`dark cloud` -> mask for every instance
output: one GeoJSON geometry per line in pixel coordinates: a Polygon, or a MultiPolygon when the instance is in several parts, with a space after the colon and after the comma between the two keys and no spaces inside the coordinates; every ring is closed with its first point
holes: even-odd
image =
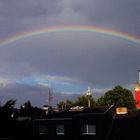
{"type": "Polygon", "coordinates": [[[41,16],[45,16],[53,14],[58,14],[56,13],[60,11],[60,6],[57,1],[57,0],[26,0],[25,1],[17,0],[7,1],[9,0],[2,0],[0,4],[1,8],[0,13],[2,17],[6,19],[10,19],[14,21],[15,20],[22,20],[32,18],[36,18],[41,16]]]}
{"type": "MultiPolygon", "coordinates": [[[[23,104],[29,100],[30,100],[33,106],[43,107],[43,105],[48,104],[49,93],[47,92],[49,91],[48,87],[44,87],[40,85],[35,85],[19,84],[20,85],[5,86],[0,88],[0,98],[1,104],[4,104],[6,101],[11,99],[16,100],[16,107],[18,107],[18,108],[23,104]]],[[[53,88],[52,87],[51,92],[52,96],[51,105],[55,107],[57,106],[58,102],[64,100],[64,101],[68,99],[75,101],[76,99],[78,95],[73,93],[74,94],[62,94],[58,92],[53,88]]]]}
{"type": "MultiPolygon", "coordinates": [[[[32,86],[27,84],[16,85],[15,80],[19,81],[29,77],[31,78],[43,76],[56,78],[58,82],[67,82],[63,79],[71,79],[66,83],[71,84],[81,83],[86,85],[99,86],[101,87],[95,90],[96,97],[101,95],[106,88],[119,84],[124,85],[129,87],[133,85],[137,79],[137,71],[140,65],[139,58],[140,51],[139,44],[123,39],[96,33],[67,32],[60,33],[52,33],[24,39],[7,45],[0,48],[0,86],[2,86],[0,93],[5,99],[12,98],[12,97],[18,99],[19,104],[27,99],[32,100],[33,104],[41,105],[45,102],[44,98],[46,96],[46,89],[37,85],[32,86]],[[7,83],[12,86],[7,87],[7,83]]],[[[124,32],[138,36],[140,35],[140,28],[139,30],[140,20],[139,16],[140,10],[140,0],[118,0],[114,1],[108,0],[87,0],[89,1],[81,0],[70,0],[72,1],[63,0],[59,1],[55,0],[0,0],[0,40],[13,35],[17,33],[31,30],[35,30],[46,27],[53,26],[80,25],[97,25],[124,32]]],[[[60,99],[71,98],[71,95],[61,95],[56,91],[57,102],[60,96],[60,99]]]]}
{"type": "Polygon", "coordinates": [[[89,0],[88,2],[82,1],[81,2],[79,1],[72,4],[73,9],[81,15],[83,15],[91,24],[96,25],[104,26],[110,28],[116,29],[124,31],[131,33],[140,35],[139,25],[140,23],[139,15],[140,11],[140,1],[138,0],[120,0],[114,1],[108,0],[104,1],[100,0],[89,0]]]}
{"type": "Polygon", "coordinates": [[[47,26],[47,24],[49,16],[57,15],[57,14],[61,12],[61,8],[60,1],[59,2],[56,0],[23,0],[25,1],[19,0],[13,0],[11,1],[7,0],[3,0],[1,1],[0,2],[0,25],[1,37],[5,38],[4,37],[9,34],[9,36],[18,32],[20,32],[24,30],[30,30],[34,28],[43,26],[47,26]]]}
{"type": "Polygon", "coordinates": [[[1,67],[0,71],[3,76],[6,73],[10,75],[14,75],[19,77],[39,75],[53,75],[64,76],[79,79],[79,81],[88,83],[104,85],[119,84],[127,84],[135,81],[136,76],[134,76],[139,68],[140,63],[139,61],[139,56],[140,50],[138,45],[120,39],[116,39],[108,36],[101,35],[97,36],[96,34],[88,33],[77,33],[58,33],[50,35],[46,35],[42,36],[39,42],[40,38],[34,38],[20,42],[20,41],[15,44],[15,46],[6,47],[1,49],[0,56],[0,61],[1,67]]]}

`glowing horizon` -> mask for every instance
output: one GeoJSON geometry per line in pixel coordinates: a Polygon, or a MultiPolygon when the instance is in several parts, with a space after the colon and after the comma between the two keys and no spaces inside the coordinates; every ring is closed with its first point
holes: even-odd
{"type": "Polygon", "coordinates": [[[1,40],[0,43],[0,47],[3,47],[12,43],[15,42],[28,38],[35,37],[33,36],[38,36],[44,34],[50,33],[69,32],[88,32],[101,34],[114,37],[119,38],[123,40],[124,40],[135,43],[136,44],[140,45],[140,37],[123,32],[121,32],[119,31],[106,28],[99,27],[95,26],[63,26],[65,27],[61,26],[63,27],[52,27],[44,28],[37,30],[30,31],[28,32],[24,32],[18,33],[4,40],[1,40]]]}

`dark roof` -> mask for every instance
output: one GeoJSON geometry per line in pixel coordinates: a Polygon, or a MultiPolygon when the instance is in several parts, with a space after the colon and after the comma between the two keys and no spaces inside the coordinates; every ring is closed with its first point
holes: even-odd
{"type": "Polygon", "coordinates": [[[94,115],[98,115],[96,114],[101,115],[106,114],[110,109],[111,111],[111,107],[110,106],[108,107],[97,107],[93,109],[87,108],[83,109],[85,110],[79,111],[71,111],[67,110],[65,111],[55,112],[47,114],[46,118],[71,118],[77,115],[87,115],[85,114],[90,115],[88,114],[92,115],[90,114],[94,115]]]}

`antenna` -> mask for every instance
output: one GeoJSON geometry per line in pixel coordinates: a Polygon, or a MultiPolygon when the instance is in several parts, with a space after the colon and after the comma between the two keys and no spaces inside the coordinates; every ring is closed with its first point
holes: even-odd
{"type": "Polygon", "coordinates": [[[51,90],[51,86],[48,86],[48,95],[49,93],[48,97],[49,95],[48,100],[48,105],[50,108],[52,99],[53,98],[51,90]]]}
{"type": "Polygon", "coordinates": [[[49,86],[49,90],[48,95],[49,93],[48,101],[48,105],[51,106],[51,90],[49,86]]]}

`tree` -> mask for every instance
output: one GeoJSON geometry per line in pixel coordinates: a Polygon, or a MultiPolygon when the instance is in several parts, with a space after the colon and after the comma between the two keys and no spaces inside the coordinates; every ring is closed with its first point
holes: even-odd
{"type": "Polygon", "coordinates": [[[71,107],[75,106],[75,103],[70,100],[66,100],[66,109],[68,109],[68,111],[71,107]]]}
{"type": "MultiPolygon", "coordinates": [[[[75,104],[77,106],[81,106],[88,107],[88,98],[85,96],[79,96],[76,101],[75,104]]],[[[91,109],[92,108],[94,108],[96,103],[95,102],[93,98],[90,98],[91,109]]]]}
{"type": "Polygon", "coordinates": [[[16,101],[17,100],[10,99],[12,100],[8,100],[4,105],[0,107],[0,115],[1,113],[0,117],[2,117],[4,119],[11,119],[11,116],[14,112],[14,108],[16,101]]]}
{"type": "MultiPolygon", "coordinates": [[[[88,98],[87,97],[83,95],[84,96],[79,96],[75,102],[74,102],[70,100],[66,100],[66,102],[62,101],[60,101],[57,105],[60,110],[68,110],[72,107],[77,106],[81,106],[88,107],[88,98]]],[[[93,98],[90,98],[90,102],[91,108],[94,108],[96,104],[96,103],[93,98]]]]}
{"type": "Polygon", "coordinates": [[[65,110],[66,108],[66,103],[64,101],[60,101],[57,105],[59,110],[65,110]]]}
{"type": "Polygon", "coordinates": [[[131,109],[135,108],[135,100],[131,91],[118,85],[119,86],[115,86],[112,90],[107,91],[104,96],[102,96],[98,99],[96,103],[98,107],[99,106],[105,106],[115,104],[117,108],[118,107],[129,107],[127,108],[131,109]]]}
{"type": "Polygon", "coordinates": [[[68,110],[72,107],[75,106],[75,103],[68,99],[67,98],[66,102],[62,101],[60,101],[57,105],[60,111],[61,110],[68,110]]]}
{"type": "Polygon", "coordinates": [[[20,106],[20,115],[25,116],[32,116],[33,112],[33,108],[30,101],[25,102],[23,105],[20,106]]]}
{"type": "Polygon", "coordinates": [[[15,110],[14,106],[16,102],[16,100],[10,99],[12,100],[8,100],[5,104],[0,107],[0,137],[9,137],[13,135],[14,131],[13,131],[15,127],[14,124],[16,120],[15,115],[15,110]]]}

